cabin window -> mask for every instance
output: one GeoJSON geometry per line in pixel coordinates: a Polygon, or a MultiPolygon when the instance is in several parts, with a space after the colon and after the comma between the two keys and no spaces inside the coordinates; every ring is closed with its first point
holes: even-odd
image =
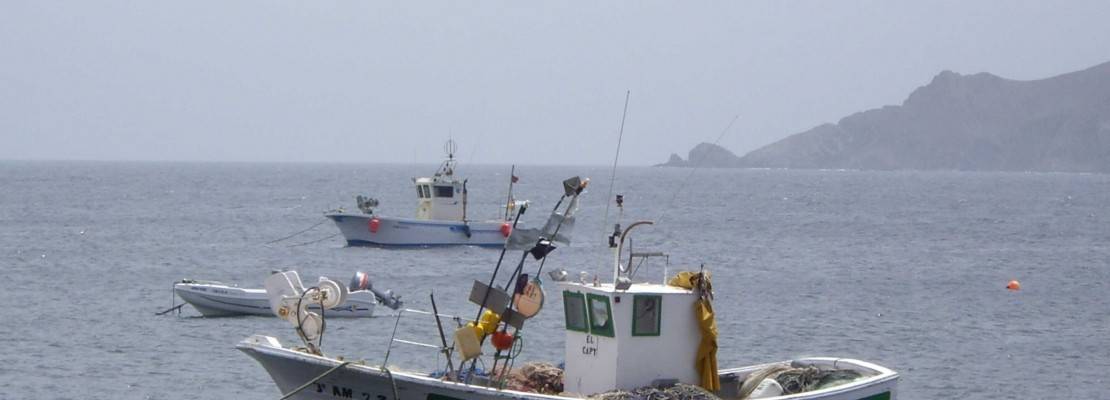
{"type": "Polygon", "coordinates": [[[653,295],[635,295],[633,299],[633,309],[632,336],[659,336],[661,323],[661,305],[662,297],[653,295]]]}
{"type": "Polygon", "coordinates": [[[565,291],[563,293],[566,327],[567,330],[583,332],[588,332],[587,320],[584,294],[565,291]]]}
{"type": "Polygon", "coordinates": [[[420,190],[420,197],[423,198],[430,198],[431,196],[430,190],[428,185],[421,185],[419,186],[420,190]]]}
{"type": "Polygon", "coordinates": [[[609,297],[592,294],[588,294],[587,301],[588,305],[590,328],[591,333],[595,335],[601,336],[614,337],[613,322],[611,316],[611,309],[609,297]]]}
{"type": "Polygon", "coordinates": [[[435,197],[440,198],[452,198],[454,193],[454,188],[451,186],[435,186],[435,197]]]}
{"type": "Polygon", "coordinates": [[[424,198],[423,186],[417,185],[416,187],[418,198],[424,198]]]}

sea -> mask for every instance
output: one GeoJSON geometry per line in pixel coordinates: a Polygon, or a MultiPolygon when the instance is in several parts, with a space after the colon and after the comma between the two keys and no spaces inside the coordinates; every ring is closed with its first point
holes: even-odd
{"type": "MultiPolygon", "coordinates": [[[[561,166],[517,166],[513,197],[531,201],[521,223],[541,225],[562,193],[561,180],[574,176],[592,178],[580,205],[571,244],[552,251],[544,268],[610,281],[613,262],[605,240],[614,222],[655,221],[634,234],[634,249],[668,253],[639,265],[635,280],[657,282],[681,269],[711,272],[722,369],[809,356],[856,357],[900,372],[898,399],[1098,399],[1110,396],[1110,174],[721,169],[622,168],[561,166]],[[623,208],[611,203],[609,191],[624,196],[623,208]],[[1012,279],[1021,282],[1018,292],[1005,288],[1012,279]]],[[[501,251],[469,247],[410,249],[348,247],[323,213],[337,208],[354,209],[356,194],[378,198],[383,215],[412,216],[416,200],[411,178],[431,174],[437,165],[4,161],[0,163],[0,266],[5,275],[0,297],[0,399],[278,399],[282,395],[259,364],[234,347],[250,335],[270,335],[287,344],[300,344],[290,323],[271,317],[204,318],[186,305],[180,313],[156,314],[178,303],[171,286],[181,279],[214,280],[257,288],[273,270],[296,269],[309,284],[321,275],[346,283],[356,270],[370,273],[376,288],[393,290],[412,310],[429,310],[433,292],[441,313],[472,319],[478,309],[466,299],[474,280],[489,281],[501,251]]],[[[412,370],[441,370],[445,362],[436,350],[389,340],[439,343],[434,321],[426,315],[379,308],[376,318],[328,320],[322,343],[324,353],[412,370]]],[[[543,311],[524,325],[519,361],[563,361],[564,317],[558,291],[549,283],[543,311]]],[[[462,164],[457,173],[468,178],[470,219],[486,219],[503,214],[511,166],[462,164]]],[[[521,253],[511,251],[497,279],[500,284],[521,253]]],[[[528,259],[523,270],[534,273],[539,264],[528,259]]]]}

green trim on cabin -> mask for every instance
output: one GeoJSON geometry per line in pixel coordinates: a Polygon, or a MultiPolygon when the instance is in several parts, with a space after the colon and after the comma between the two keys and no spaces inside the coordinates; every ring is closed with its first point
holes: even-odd
{"type": "Polygon", "coordinates": [[[585,308],[587,304],[585,297],[582,293],[576,292],[564,291],[563,294],[565,317],[565,325],[567,330],[588,333],[589,331],[589,322],[585,308]],[[573,308],[568,301],[572,298],[578,298],[581,302],[581,306],[577,307],[580,318],[583,323],[582,327],[576,327],[572,326],[570,316],[573,308]]]}
{"type": "Polygon", "coordinates": [[[661,306],[662,300],[662,296],[658,295],[634,295],[633,298],[632,328],[631,333],[632,336],[660,336],[661,328],[661,316],[662,310],[661,306]],[[637,322],[639,319],[637,314],[639,309],[637,305],[643,299],[655,299],[656,314],[656,318],[652,332],[644,333],[639,333],[639,325],[637,322]]]}
{"type": "Polygon", "coordinates": [[[614,337],[614,324],[612,311],[609,297],[590,293],[587,296],[586,306],[588,313],[590,330],[591,334],[599,336],[614,337]],[[605,304],[607,317],[604,325],[599,326],[595,322],[595,314],[591,303],[596,300],[605,304]]]}

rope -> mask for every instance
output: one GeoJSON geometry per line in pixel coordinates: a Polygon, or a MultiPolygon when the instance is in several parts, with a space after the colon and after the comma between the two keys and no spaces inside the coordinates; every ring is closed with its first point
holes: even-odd
{"type": "Polygon", "coordinates": [[[387,374],[390,380],[394,398],[394,400],[399,400],[398,391],[396,383],[391,371],[383,364],[380,369],[387,374]]]}
{"type": "Polygon", "coordinates": [[[308,245],[318,243],[335,237],[339,235],[341,233],[336,233],[320,239],[308,242],[300,243],[287,246],[288,247],[296,247],[308,245]]]}
{"type": "Polygon", "coordinates": [[[307,228],[290,235],[264,243],[264,245],[272,244],[278,242],[289,239],[313,229],[329,220],[325,219],[307,228]]]}
{"type": "Polygon", "coordinates": [[[307,382],[290,392],[283,395],[279,400],[285,400],[315,383],[334,372],[346,366],[352,362],[350,361],[343,361],[338,365],[332,368],[320,375],[307,382]]]}
{"type": "Polygon", "coordinates": [[[156,313],[158,316],[166,314],[173,311],[181,309],[186,303],[182,303],[163,311],[156,313]]]}

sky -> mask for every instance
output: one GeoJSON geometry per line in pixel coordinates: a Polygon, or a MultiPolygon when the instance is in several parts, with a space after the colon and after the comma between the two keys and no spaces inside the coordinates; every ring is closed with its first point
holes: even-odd
{"type": "Polygon", "coordinates": [[[1010,79],[1041,79],[1110,61],[1110,1],[704,1],[682,2],[630,1],[281,1],[4,1],[0,17],[0,160],[103,160],[430,163],[443,159],[443,144],[449,137],[458,143],[458,159],[466,164],[603,165],[613,163],[626,92],[631,92],[620,157],[621,165],[648,165],[665,161],[672,152],[683,156],[697,143],[715,141],[740,155],[783,138],[860,111],[899,103],[943,69],[965,74],[988,72],[1010,79]]]}

